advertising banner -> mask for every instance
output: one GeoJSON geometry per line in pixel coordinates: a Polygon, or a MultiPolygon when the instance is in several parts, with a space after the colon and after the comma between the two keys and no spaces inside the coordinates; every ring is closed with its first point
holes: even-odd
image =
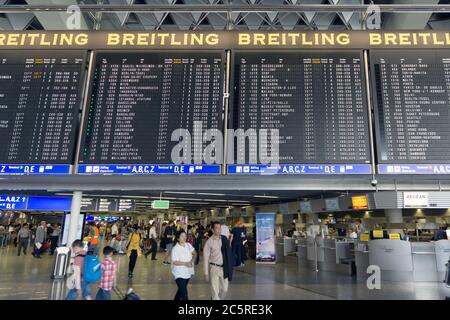
{"type": "Polygon", "coordinates": [[[404,206],[406,208],[416,208],[429,207],[428,194],[428,192],[403,192],[403,196],[404,206]]]}
{"type": "Polygon", "coordinates": [[[275,242],[274,228],[275,226],[275,213],[261,213],[256,215],[256,241],[257,239],[256,248],[256,263],[276,263],[275,242]]]}

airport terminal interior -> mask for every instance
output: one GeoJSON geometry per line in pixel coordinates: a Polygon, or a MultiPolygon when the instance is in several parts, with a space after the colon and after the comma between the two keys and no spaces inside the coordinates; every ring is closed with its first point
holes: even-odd
{"type": "Polygon", "coordinates": [[[0,300],[64,300],[71,295],[79,275],[83,297],[89,281],[94,299],[99,285],[104,286],[109,251],[117,269],[111,299],[120,300],[135,295],[144,300],[173,300],[182,287],[175,281],[181,266],[189,270],[189,300],[214,300],[212,280],[205,279],[204,271],[219,268],[225,277],[228,261],[233,261],[233,276],[223,300],[444,300],[450,298],[450,32],[450,4],[445,0],[108,0],[10,0],[0,2],[0,300]],[[173,252],[186,245],[196,253],[181,265],[173,252]],[[101,278],[90,282],[89,260],[101,262],[101,278]],[[220,259],[209,253],[216,238],[221,240],[220,259]],[[79,253],[75,243],[86,253],[83,269],[76,269],[79,253]]]}

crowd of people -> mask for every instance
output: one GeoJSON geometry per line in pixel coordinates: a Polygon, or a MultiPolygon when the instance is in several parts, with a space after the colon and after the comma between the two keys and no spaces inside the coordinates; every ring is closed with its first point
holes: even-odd
{"type": "Polygon", "coordinates": [[[0,248],[3,248],[9,245],[14,245],[17,249],[17,256],[23,255],[27,255],[27,250],[30,248],[32,255],[36,258],[40,258],[42,254],[47,252],[52,256],[60,243],[61,229],[61,224],[47,224],[44,220],[36,224],[22,223],[18,224],[0,225],[0,248]]]}
{"type": "Polygon", "coordinates": [[[86,261],[98,255],[99,247],[103,239],[104,246],[103,251],[103,262],[98,261],[97,265],[101,266],[101,271],[96,280],[99,284],[99,290],[95,299],[111,299],[111,289],[115,287],[117,266],[111,258],[114,254],[126,254],[128,258],[128,277],[133,278],[136,264],[139,258],[151,256],[151,260],[156,261],[157,250],[164,253],[163,265],[171,266],[171,271],[178,288],[174,300],[188,300],[188,292],[187,287],[190,279],[194,274],[194,266],[199,264],[202,256],[205,280],[211,284],[211,299],[217,300],[224,299],[228,290],[228,281],[232,279],[233,268],[243,266],[247,257],[246,251],[247,233],[245,226],[238,222],[231,230],[222,222],[214,222],[205,228],[201,223],[193,224],[186,224],[179,221],[170,221],[157,227],[155,222],[147,226],[142,226],[123,221],[98,225],[94,222],[90,222],[86,228],[84,241],[87,242],[87,250],[82,240],[76,240],[72,245],[72,251],[75,255],[72,265],[67,299],[76,299],[80,293],[84,299],[92,299],[91,292],[92,282],[86,280],[86,261]]]}
{"type": "MultiPolygon", "coordinates": [[[[98,291],[94,299],[103,300],[111,300],[111,292],[116,284],[117,263],[112,259],[115,254],[128,256],[128,277],[133,278],[136,264],[140,257],[151,257],[151,261],[157,261],[157,251],[162,252],[162,265],[171,266],[171,271],[178,288],[174,300],[188,300],[188,282],[194,274],[194,266],[199,264],[202,258],[205,280],[211,284],[211,298],[216,300],[225,298],[228,288],[228,281],[232,279],[233,268],[243,266],[247,257],[247,230],[239,221],[231,229],[223,222],[214,222],[205,227],[201,223],[187,224],[177,220],[158,225],[154,222],[145,226],[134,224],[129,221],[119,221],[108,223],[88,222],[84,230],[83,239],[75,240],[72,244],[72,259],[68,270],[67,285],[68,291],[66,299],[73,300],[80,296],[88,301],[94,298],[91,293],[93,283],[98,283],[98,291]],[[101,246],[103,259],[98,259],[101,246]]],[[[0,225],[0,248],[10,245],[17,247],[17,255],[27,255],[29,251],[38,260],[44,252],[53,255],[61,240],[61,224],[50,224],[43,221],[35,224],[26,223],[5,225],[0,225]]]]}

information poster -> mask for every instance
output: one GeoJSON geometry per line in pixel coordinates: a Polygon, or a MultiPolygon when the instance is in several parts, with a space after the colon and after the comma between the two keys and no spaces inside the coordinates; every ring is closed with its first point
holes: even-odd
{"type": "Polygon", "coordinates": [[[275,213],[263,213],[259,214],[256,214],[256,237],[257,241],[256,246],[256,263],[276,263],[275,242],[274,228],[275,224],[275,213]]]}

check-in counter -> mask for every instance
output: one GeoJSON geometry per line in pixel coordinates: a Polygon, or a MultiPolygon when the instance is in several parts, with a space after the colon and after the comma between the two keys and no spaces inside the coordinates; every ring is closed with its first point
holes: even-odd
{"type": "Polygon", "coordinates": [[[369,264],[379,266],[381,270],[381,279],[387,281],[413,281],[413,264],[411,246],[410,242],[399,240],[378,239],[369,241],[369,264]]]}
{"type": "Polygon", "coordinates": [[[307,253],[308,243],[306,238],[299,238],[297,241],[297,250],[298,266],[301,267],[306,267],[308,266],[308,262],[307,253]]]}
{"type": "Polygon", "coordinates": [[[312,268],[316,268],[316,258],[319,265],[324,261],[324,259],[323,238],[319,236],[315,236],[317,237],[307,237],[307,254],[308,266],[312,268]]]}
{"type": "Polygon", "coordinates": [[[295,244],[296,239],[295,238],[283,237],[276,237],[275,248],[276,252],[277,262],[290,263],[292,263],[297,264],[296,249],[296,242],[295,244]]]}
{"type": "Polygon", "coordinates": [[[445,276],[446,268],[445,264],[450,260],[450,240],[440,240],[435,242],[434,243],[435,255],[436,259],[436,263],[437,275],[438,281],[444,281],[445,276]]]}
{"type": "Polygon", "coordinates": [[[284,242],[283,240],[284,248],[284,259],[285,263],[297,264],[298,262],[297,255],[296,240],[297,239],[288,237],[284,237],[284,242]]]}
{"type": "Polygon", "coordinates": [[[355,242],[355,262],[356,272],[357,278],[362,278],[366,279],[368,275],[367,274],[367,269],[370,264],[369,261],[369,257],[368,242],[364,241],[359,241],[359,240],[355,242]]]}
{"type": "Polygon", "coordinates": [[[352,276],[355,272],[354,262],[354,258],[350,251],[350,246],[353,247],[353,243],[345,240],[325,239],[323,241],[323,262],[320,262],[319,266],[321,270],[340,273],[352,276]]]}
{"type": "Polygon", "coordinates": [[[336,255],[336,251],[335,240],[333,239],[323,239],[323,243],[322,247],[323,253],[323,261],[319,263],[319,268],[320,270],[329,271],[335,272],[337,270],[336,255]]]}
{"type": "Polygon", "coordinates": [[[278,262],[283,262],[285,261],[284,250],[284,241],[283,237],[276,237],[275,242],[276,260],[278,262]]]}
{"type": "Polygon", "coordinates": [[[411,242],[411,248],[413,267],[413,271],[414,281],[437,281],[438,278],[436,264],[436,258],[435,247],[434,243],[430,242],[411,242]]]}

